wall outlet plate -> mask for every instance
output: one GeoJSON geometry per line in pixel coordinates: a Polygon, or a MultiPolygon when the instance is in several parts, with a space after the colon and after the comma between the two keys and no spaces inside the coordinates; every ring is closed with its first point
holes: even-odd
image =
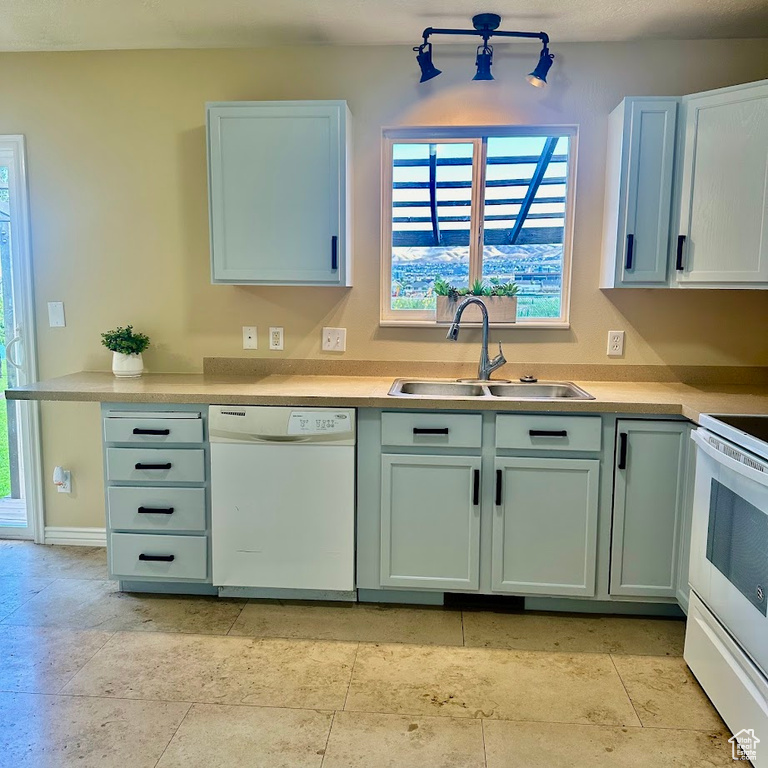
{"type": "Polygon", "coordinates": [[[258,349],[257,326],[242,326],[243,340],[243,349],[258,349]]]}
{"type": "Polygon", "coordinates": [[[284,350],[284,331],[283,327],[269,327],[269,350],[284,350]]]}
{"type": "Polygon", "coordinates": [[[47,303],[49,322],[49,327],[53,328],[66,326],[65,318],[64,303],[60,301],[55,301],[47,303]]]}
{"type": "Polygon", "coordinates": [[[346,328],[336,328],[324,327],[322,330],[322,350],[332,352],[346,352],[346,328]]]}
{"type": "Polygon", "coordinates": [[[624,353],[624,349],[625,331],[609,331],[608,336],[607,355],[610,357],[621,357],[624,353]]]}

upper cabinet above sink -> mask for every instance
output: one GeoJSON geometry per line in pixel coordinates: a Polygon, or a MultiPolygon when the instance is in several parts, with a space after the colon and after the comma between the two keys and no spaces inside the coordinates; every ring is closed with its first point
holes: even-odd
{"type": "Polygon", "coordinates": [[[231,102],[207,104],[210,235],[213,284],[351,286],[350,260],[349,161],[350,115],[345,101],[289,101],[281,102],[231,102]]]}
{"type": "Polygon", "coordinates": [[[722,288],[768,288],[768,80],[677,98],[626,98],[610,116],[609,127],[601,287],[722,288]]]}

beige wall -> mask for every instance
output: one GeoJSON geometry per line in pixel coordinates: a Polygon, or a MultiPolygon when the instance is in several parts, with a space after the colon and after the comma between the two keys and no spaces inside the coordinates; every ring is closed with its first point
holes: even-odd
{"type": "MultiPolygon", "coordinates": [[[[41,375],[47,377],[83,369],[108,369],[110,356],[99,344],[99,331],[131,321],[154,339],[145,361],[153,371],[200,371],[202,356],[281,355],[293,357],[318,357],[321,325],[348,327],[348,359],[474,360],[478,349],[471,333],[462,344],[446,344],[443,330],[378,328],[380,139],[382,126],[426,124],[552,123],[580,126],[570,331],[500,331],[511,361],[605,363],[606,330],[626,329],[626,357],[618,364],[768,364],[768,292],[601,292],[597,287],[602,214],[607,115],[624,95],[674,95],[768,77],[768,47],[765,40],[552,45],[557,58],[548,90],[531,89],[522,79],[537,57],[535,47],[496,48],[495,83],[472,83],[472,51],[441,45],[437,53],[443,76],[421,87],[416,83],[414,54],[408,47],[352,48],[308,47],[250,50],[104,52],[0,55],[0,133],[24,133],[27,138],[41,375]],[[203,103],[209,100],[308,99],[347,99],[354,117],[354,289],[228,287],[209,284],[203,103]],[[264,345],[267,325],[285,326],[285,353],[242,352],[240,327],[258,324],[264,345]],[[52,299],[66,302],[67,328],[49,329],[44,305],[52,299]]],[[[95,405],[46,405],[44,412],[45,477],[58,462],[74,470],[75,493],[70,497],[46,491],[48,525],[104,525],[98,415],[95,405]]]]}

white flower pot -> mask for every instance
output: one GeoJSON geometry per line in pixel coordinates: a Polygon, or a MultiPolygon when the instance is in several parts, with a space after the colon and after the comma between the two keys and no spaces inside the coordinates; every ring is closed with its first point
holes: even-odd
{"type": "Polygon", "coordinates": [[[113,352],[112,370],[115,377],[124,378],[133,378],[140,377],[144,371],[142,354],[125,354],[117,352],[113,352]]]}

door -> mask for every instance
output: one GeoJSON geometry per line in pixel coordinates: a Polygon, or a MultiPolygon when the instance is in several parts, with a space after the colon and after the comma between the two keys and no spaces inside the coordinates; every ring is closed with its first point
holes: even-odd
{"type": "Polygon", "coordinates": [[[480,512],[481,506],[480,457],[403,455],[383,454],[382,460],[381,539],[381,586],[473,590],[479,589],[480,512]]]}
{"type": "MultiPolygon", "coordinates": [[[[2,295],[2,311],[0,315],[0,364],[2,371],[0,389],[33,382],[37,378],[27,190],[24,140],[22,136],[0,136],[0,291],[2,295]]],[[[39,404],[31,402],[7,401],[3,395],[0,404],[0,537],[43,540],[42,505],[42,491],[39,446],[39,404]]]]}
{"type": "Polygon", "coordinates": [[[718,287],[748,287],[768,283],[768,81],[684,97],[685,129],[680,219],[676,267],[678,284],[707,285],[718,287]]]}
{"type": "Polygon", "coordinates": [[[685,493],[689,426],[678,422],[618,420],[617,425],[618,446],[615,459],[612,545],[610,594],[654,597],[675,597],[676,591],[678,540],[685,493]]]}
{"type": "Polygon", "coordinates": [[[212,275],[214,283],[292,284],[344,284],[342,277],[346,243],[342,199],[344,194],[346,138],[344,129],[346,108],[340,103],[273,103],[213,104],[208,110],[212,275]]]}
{"type": "Polygon", "coordinates": [[[495,509],[493,519],[492,586],[493,591],[530,594],[594,596],[595,590],[596,543],[599,488],[599,460],[528,458],[496,458],[495,509]]]}
{"type": "Polygon", "coordinates": [[[621,282],[625,285],[667,285],[668,252],[677,114],[677,99],[631,100],[629,104],[629,133],[628,144],[626,206],[624,231],[620,232],[619,243],[624,249],[622,255],[621,282]]]}

